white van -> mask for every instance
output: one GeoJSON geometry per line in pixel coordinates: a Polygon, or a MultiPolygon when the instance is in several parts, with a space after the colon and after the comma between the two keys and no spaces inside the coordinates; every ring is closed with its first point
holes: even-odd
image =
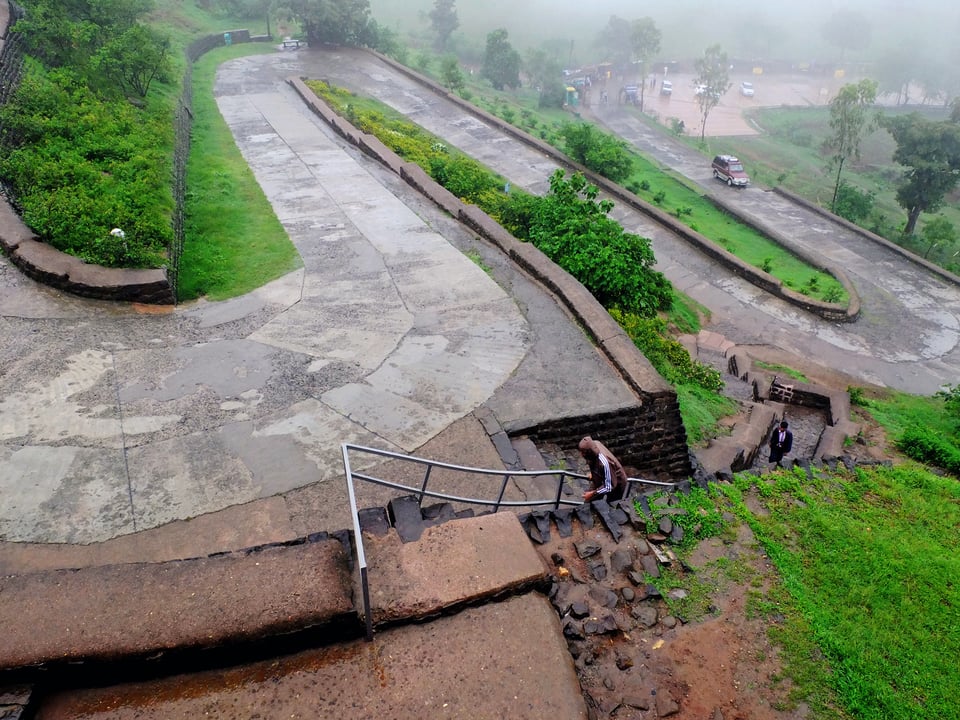
{"type": "Polygon", "coordinates": [[[672,95],[672,81],[666,80],[662,80],[660,88],[660,94],[666,96],[672,95]]]}

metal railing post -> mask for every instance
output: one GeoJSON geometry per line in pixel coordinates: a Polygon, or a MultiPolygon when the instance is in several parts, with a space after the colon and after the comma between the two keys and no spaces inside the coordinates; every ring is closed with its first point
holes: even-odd
{"type": "MultiPolygon", "coordinates": [[[[585,504],[579,500],[563,500],[563,484],[566,478],[586,480],[587,476],[566,470],[557,470],[552,473],[558,478],[556,495],[552,498],[542,498],[519,500],[504,500],[510,477],[542,477],[545,473],[541,471],[508,471],[466,467],[410,456],[390,451],[342,443],[342,452],[355,541],[356,559],[361,587],[365,628],[367,641],[373,641],[373,621],[371,608],[368,571],[363,542],[354,484],[355,479],[411,494],[416,493],[420,505],[425,497],[437,498],[445,501],[493,507],[495,513],[502,507],[517,508],[543,506],[552,503],[556,510],[561,506],[579,506],[585,504]],[[503,476],[496,499],[463,497],[443,492],[431,491],[426,488],[434,467],[460,473],[478,474],[484,476],[503,476]],[[353,473],[349,456],[351,450],[380,457],[426,465],[426,470],[420,487],[375,477],[362,472],[353,473]]],[[[676,489],[678,483],[653,481],[641,478],[627,478],[631,486],[636,483],[661,488],[668,491],[676,489]]]]}
{"type": "Polygon", "coordinates": [[[342,451],[351,516],[354,530],[355,546],[357,554],[357,563],[359,570],[363,602],[363,608],[367,642],[372,641],[373,635],[372,616],[371,612],[367,568],[358,511],[353,484],[347,444],[342,444],[342,451]]]}

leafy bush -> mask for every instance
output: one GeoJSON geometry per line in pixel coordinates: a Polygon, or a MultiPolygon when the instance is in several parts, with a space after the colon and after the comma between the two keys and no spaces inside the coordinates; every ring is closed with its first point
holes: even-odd
{"type": "Polygon", "coordinates": [[[46,242],[87,262],[113,267],[155,267],[163,264],[172,237],[173,198],[170,184],[171,170],[172,124],[163,114],[137,108],[124,100],[107,101],[96,96],[78,77],[68,71],[46,72],[32,64],[15,94],[0,112],[0,124],[6,129],[4,154],[0,157],[0,174],[13,189],[13,198],[26,223],[46,242]],[[109,235],[113,227],[124,229],[124,238],[109,235]]]}
{"type": "Polygon", "coordinates": [[[692,384],[712,392],[718,392],[724,385],[721,374],[711,367],[692,359],[685,347],[667,334],[666,324],[662,319],[655,317],[646,318],[614,309],[609,313],[624,329],[627,334],[665,380],[674,384],[692,384]]]}
{"type": "Polygon", "coordinates": [[[960,450],[941,435],[921,426],[911,426],[906,429],[898,442],[900,449],[910,457],[920,462],[942,468],[953,475],[960,476],[960,450]]]}
{"type": "Polygon", "coordinates": [[[589,169],[615,182],[620,182],[628,177],[632,169],[632,162],[626,141],[600,131],[590,123],[565,123],[560,131],[565,143],[565,151],[569,156],[589,169]]]}
{"type": "Polygon", "coordinates": [[[960,384],[952,386],[948,385],[943,389],[935,393],[935,397],[943,399],[947,412],[956,420],[960,421],[960,384]]]}
{"type": "Polygon", "coordinates": [[[664,276],[653,268],[655,260],[649,240],[624,231],[621,225],[607,216],[614,204],[610,201],[595,201],[599,191],[578,173],[565,180],[563,170],[556,170],[550,178],[550,192],[534,205],[529,227],[529,239],[551,259],[578,279],[604,307],[621,309],[645,317],[653,317],[657,311],[668,308],[672,298],[671,286],[664,276]]]}

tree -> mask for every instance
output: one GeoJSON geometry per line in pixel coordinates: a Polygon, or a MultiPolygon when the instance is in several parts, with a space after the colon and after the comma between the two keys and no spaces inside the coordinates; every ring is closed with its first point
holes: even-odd
{"type": "Polygon", "coordinates": [[[940,215],[925,223],[921,230],[921,235],[926,247],[923,256],[926,260],[930,254],[934,249],[946,250],[956,244],[957,238],[957,232],[955,227],[948,219],[941,215],[940,215]]]}
{"type": "Polygon", "coordinates": [[[154,79],[168,77],[171,71],[170,50],[170,40],[151,28],[137,23],[120,35],[107,42],[94,57],[93,66],[103,77],[112,81],[127,94],[135,94],[141,98],[145,98],[154,79]]]}
{"type": "Polygon", "coordinates": [[[524,66],[525,73],[532,85],[539,91],[539,107],[546,107],[550,106],[561,107],[565,98],[565,92],[564,85],[561,80],[561,64],[547,49],[540,48],[528,51],[524,66]]]}
{"type": "Polygon", "coordinates": [[[882,54],[874,69],[874,73],[878,81],[878,89],[884,93],[896,94],[897,98],[896,105],[909,103],[909,91],[911,82],[917,78],[923,71],[919,69],[916,54],[901,48],[893,48],[882,54]]]}
{"type": "Polygon", "coordinates": [[[718,105],[721,98],[729,89],[732,84],[729,79],[729,62],[727,54],[723,52],[720,45],[716,44],[709,47],[705,50],[703,57],[695,59],[694,64],[697,75],[694,81],[698,87],[697,102],[700,110],[701,120],[701,142],[705,136],[705,128],[708,116],[712,109],[718,105]]]}
{"type": "Polygon", "coordinates": [[[285,11],[300,24],[306,34],[308,43],[318,45],[325,43],[342,44],[366,44],[370,14],[369,0],[282,0],[282,4],[278,6],[278,10],[285,11]]]}
{"type": "Polygon", "coordinates": [[[615,15],[611,15],[607,24],[599,33],[595,42],[596,46],[601,48],[609,61],[622,69],[627,68],[630,64],[633,47],[630,22],[615,15]]]}
{"type": "Polygon", "coordinates": [[[960,178],[960,124],[952,120],[932,121],[916,113],[885,119],[884,126],[892,135],[897,145],[892,159],[907,168],[903,174],[896,193],[898,203],[907,211],[908,217],[903,234],[909,236],[914,233],[920,214],[924,212],[934,212],[939,209],[945,196],[956,187],[960,178]]]}
{"type": "Polygon", "coordinates": [[[431,23],[431,27],[436,36],[436,47],[441,52],[445,51],[451,35],[459,26],[459,20],[455,5],[455,0],[435,0],[434,5],[428,15],[431,23]]]}
{"type": "Polygon", "coordinates": [[[440,70],[441,81],[445,87],[458,93],[465,86],[465,77],[461,70],[456,56],[449,55],[442,58],[440,70]]]}
{"type": "Polygon", "coordinates": [[[832,211],[838,215],[856,224],[861,224],[869,218],[873,210],[875,201],[875,193],[867,191],[861,191],[844,181],[841,180],[832,211]]]}
{"type": "Polygon", "coordinates": [[[73,66],[84,71],[97,51],[112,38],[123,33],[153,8],[153,0],[34,0],[30,5],[29,12],[15,24],[14,29],[24,37],[30,53],[52,67],[73,66]]]}
{"type": "Polygon", "coordinates": [[[844,62],[846,49],[858,51],[865,49],[870,44],[871,34],[871,25],[868,19],[859,12],[851,10],[841,10],[833,13],[828,21],[822,28],[822,33],[827,42],[840,48],[840,62],[844,62]]]}
{"type": "Polygon", "coordinates": [[[615,182],[620,182],[628,177],[632,168],[632,161],[629,154],[627,142],[599,130],[591,123],[565,123],[560,130],[565,142],[565,151],[569,156],[589,169],[602,175],[615,182]]]}
{"type": "Polygon", "coordinates": [[[550,176],[550,193],[530,204],[531,216],[528,220],[529,240],[556,263],[576,277],[605,308],[617,308],[649,318],[669,307],[672,301],[671,285],[662,274],[654,269],[656,262],[650,240],[624,231],[619,223],[608,216],[613,208],[613,201],[597,200],[598,188],[588,183],[578,172],[565,179],[563,170],[557,170],[550,176]]]}
{"type": "Polygon", "coordinates": [[[634,59],[639,63],[641,80],[640,85],[640,111],[643,112],[645,82],[648,64],[656,53],[660,51],[661,33],[650,16],[634,21],[631,25],[631,45],[634,59]]]}
{"type": "Polygon", "coordinates": [[[501,28],[488,33],[481,74],[490,81],[495,89],[502,90],[506,87],[515,88],[520,87],[519,72],[521,63],[519,54],[508,41],[508,30],[501,28]]]}
{"type": "Polygon", "coordinates": [[[841,178],[844,163],[849,157],[859,158],[861,141],[864,134],[876,126],[877,118],[868,111],[876,99],[877,84],[872,80],[864,79],[858,83],[844,85],[830,104],[830,126],[833,132],[824,145],[833,152],[831,162],[837,171],[831,206],[831,211],[836,212],[838,194],[840,190],[841,178]]]}

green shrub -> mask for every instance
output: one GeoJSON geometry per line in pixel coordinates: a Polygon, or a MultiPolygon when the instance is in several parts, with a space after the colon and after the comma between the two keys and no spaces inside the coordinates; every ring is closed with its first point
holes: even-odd
{"type": "Polygon", "coordinates": [[[911,426],[906,429],[898,442],[898,447],[907,455],[917,461],[939,467],[956,476],[960,476],[960,450],[941,435],[929,429],[918,426],[911,426]]]}
{"type": "Polygon", "coordinates": [[[724,385],[720,372],[711,367],[692,359],[684,346],[669,336],[665,323],[662,319],[654,317],[646,318],[614,309],[609,313],[624,329],[627,334],[665,380],[674,384],[692,384],[712,392],[719,392],[724,385]]]}
{"type": "Polygon", "coordinates": [[[26,223],[47,243],[88,262],[113,267],[156,267],[163,264],[172,239],[172,126],[164,112],[138,108],[124,100],[103,100],[68,71],[47,73],[35,65],[29,65],[23,82],[0,114],[0,123],[5,129],[5,146],[0,158],[0,174],[12,189],[12,197],[26,223]],[[124,237],[111,236],[110,232],[115,226],[124,230],[124,237]]]}

